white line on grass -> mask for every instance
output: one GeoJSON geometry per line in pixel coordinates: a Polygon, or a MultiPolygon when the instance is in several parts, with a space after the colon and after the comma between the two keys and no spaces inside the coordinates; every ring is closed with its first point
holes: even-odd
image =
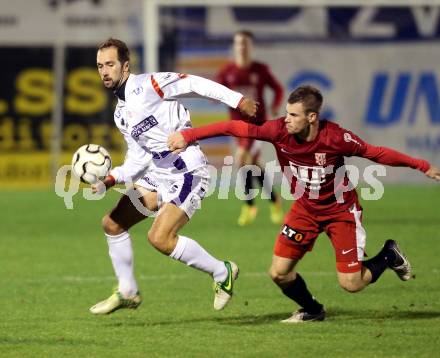
{"type": "MultiPolygon", "coordinates": [[[[117,278],[113,276],[108,275],[104,276],[67,276],[53,277],[29,278],[25,278],[19,281],[36,283],[47,282],[87,282],[113,281],[117,278]]],[[[173,274],[151,275],[140,274],[137,278],[138,280],[143,281],[172,280],[180,280],[192,277],[188,274],[173,274]]],[[[306,277],[309,276],[327,277],[332,276],[336,277],[336,272],[316,271],[301,271],[301,274],[306,277]]],[[[266,272],[245,272],[240,274],[240,277],[265,278],[269,278],[266,272]]],[[[436,269],[431,270],[431,274],[436,275],[440,275],[440,270],[436,269]]]]}
{"type": "MultiPolygon", "coordinates": [[[[90,282],[111,281],[115,280],[115,276],[110,276],[68,276],[52,277],[36,278],[38,279],[30,278],[26,278],[20,281],[30,282],[34,283],[41,282],[53,281],[58,282],[90,282]]],[[[191,277],[189,274],[166,274],[162,275],[139,275],[137,278],[142,281],[171,280],[180,280],[191,277]]],[[[268,277],[267,273],[263,272],[247,272],[243,273],[240,273],[240,277],[249,277],[258,278],[262,277],[266,278],[268,277]]],[[[303,276],[334,276],[337,275],[333,272],[301,272],[303,276]]]]}

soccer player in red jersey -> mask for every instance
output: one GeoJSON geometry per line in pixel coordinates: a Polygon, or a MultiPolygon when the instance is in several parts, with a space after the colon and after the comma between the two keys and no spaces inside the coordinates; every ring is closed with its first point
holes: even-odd
{"type": "Polygon", "coordinates": [[[394,270],[400,279],[404,281],[411,279],[411,265],[394,240],[387,240],[378,255],[364,261],[366,234],[362,226],[362,211],[356,191],[350,183],[344,168],[344,156],[356,156],[366,158],[381,164],[395,166],[404,166],[419,170],[431,178],[440,181],[440,171],[425,160],[414,158],[389,148],[369,144],[350,131],[326,120],[318,120],[323,99],[319,90],[310,86],[301,86],[291,93],[286,106],[287,117],[264,123],[260,126],[239,121],[227,121],[172,134],[167,141],[171,150],[178,150],[199,139],[220,135],[231,135],[268,141],[274,145],[281,165],[284,169],[284,173],[291,181],[291,191],[297,199],[285,217],[284,223],[275,243],[273,258],[269,273],[272,279],[281,289],[284,294],[302,307],[284,322],[294,323],[325,319],[325,308],[310,293],[303,279],[294,268],[307,251],[311,251],[317,236],[323,231],[329,236],[335,251],[337,273],[340,286],[349,292],[356,292],[375,282],[387,268],[394,270]]]}
{"type": "MultiPolygon", "coordinates": [[[[242,120],[257,124],[261,124],[265,122],[267,117],[264,96],[264,91],[268,86],[273,92],[273,100],[270,108],[272,117],[277,117],[283,98],[283,88],[271,72],[267,65],[253,60],[252,55],[253,42],[254,38],[252,33],[247,31],[239,31],[234,36],[233,44],[234,60],[224,66],[217,75],[216,81],[255,100],[260,104],[255,117],[250,118],[235,110],[230,110],[230,120],[242,120]]],[[[238,168],[247,164],[256,165],[261,169],[261,175],[253,179],[257,179],[262,188],[265,174],[262,164],[260,164],[260,150],[261,142],[251,138],[237,138],[237,144],[236,161],[238,168]]],[[[243,206],[237,223],[241,226],[249,225],[255,218],[258,211],[253,199],[248,198],[243,206]]],[[[264,186],[269,188],[271,196],[271,204],[270,208],[271,214],[271,220],[273,223],[280,224],[283,216],[280,199],[272,189],[272,184],[268,184],[266,177],[266,182],[264,186]]],[[[245,194],[248,195],[252,186],[252,172],[248,171],[244,174],[245,194]]]]}

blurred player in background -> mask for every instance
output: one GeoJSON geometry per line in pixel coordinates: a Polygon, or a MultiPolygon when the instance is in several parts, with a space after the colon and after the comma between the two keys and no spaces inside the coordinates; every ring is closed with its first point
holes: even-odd
{"type": "MultiPolygon", "coordinates": [[[[254,38],[252,33],[247,31],[239,31],[234,36],[233,42],[234,60],[223,67],[217,75],[216,80],[229,88],[240,92],[257,101],[259,105],[256,116],[252,118],[247,117],[240,111],[230,108],[230,120],[243,120],[260,125],[267,120],[266,108],[264,98],[264,89],[268,87],[273,91],[273,99],[270,108],[270,115],[274,117],[278,115],[283,96],[283,88],[273,75],[266,64],[257,62],[252,59],[252,51],[254,38]]],[[[245,194],[249,195],[253,179],[257,179],[260,185],[270,193],[270,218],[273,223],[280,224],[283,216],[280,197],[272,189],[272,183],[269,182],[269,178],[265,178],[265,173],[260,158],[261,142],[250,138],[237,138],[236,162],[238,167],[251,164],[260,167],[261,175],[255,178],[250,170],[244,173],[245,194]]],[[[238,221],[238,225],[243,226],[250,224],[255,219],[258,209],[253,199],[248,198],[242,208],[238,221]]]]}
{"type": "Polygon", "coordinates": [[[196,140],[221,135],[233,135],[238,137],[259,139],[272,143],[275,147],[280,164],[284,170],[284,174],[291,180],[291,192],[297,199],[284,219],[284,223],[275,243],[273,259],[269,273],[272,279],[287,297],[296,302],[301,308],[290,317],[281,322],[294,323],[323,320],[325,316],[324,306],[315,299],[308,290],[305,282],[296,270],[296,266],[306,252],[312,250],[315,240],[321,232],[327,232],[335,251],[337,273],[340,286],[349,292],[356,292],[377,281],[384,271],[389,268],[396,272],[400,280],[407,281],[412,277],[410,264],[394,240],[387,240],[379,253],[370,259],[364,261],[366,238],[366,234],[362,224],[362,209],[359,203],[357,193],[347,175],[344,165],[344,156],[356,156],[366,158],[381,164],[395,166],[404,166],[419,170],[429,177],[440,181],[440,171],[425,160],[414,158],[389,148],[370,145],[348,130],[342,128],[336,124],[325,120],[319,120],[319,114],[323,100],[321,93],[315,88],[308,85],[298,88],[290,94],[286,107],[286,116],[259,126],[241,121],[228,121],[188,130],[171,135],[168,141],[170,150],[177,150],[196,140]]]}
{"type": "MultiPolygon", "coordinates": [[[[156,73],[135,75],[130,73],[129,52],[125,43],[115,39],[109,39],[100,45],[97,54],[97,69],[105,87],[113,91],[118,100],[114,115],[114,121],[127,143],[128,148],[125,161],[121,166],[113,168],[103,182],[92,185],[92,192],[102,192],[119,183],[134,183],[134,189],[148,210],[157,214],[148,233],[148,241],[162,253],[189,266],[210,274],[214,278],[215,288],[214,309],[223,309],[232,296],[234,282],[238,274],[238,266],[230,261],[220,261],[208,253],[195,241],[178,233],[199,207],[209,185],[209,176],[204,155],[197,144],[191,146],[177,156],[167,149],[167,136],[174,131],[191,127],[189,111],[175,99],[188,96],[214,99],[253,116],[257,107],[255,101],[212,81],[196,76],[173,73],[156,73]]],[[[118,282],[118,290],[107,299],[90,308],[93,314],[107,314],[121,308],[136,308],[142,301],[134,275],[132,243],[128,230],[147,216],[137,209],[131,197],[123,195],[112,211],[103,218],[103,227],[108,243],[109,253],[118,282]]]]}

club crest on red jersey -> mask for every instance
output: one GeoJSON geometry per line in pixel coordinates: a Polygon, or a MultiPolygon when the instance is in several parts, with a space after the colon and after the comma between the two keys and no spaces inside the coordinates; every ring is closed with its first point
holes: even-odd
{"type": "Polygon", "coordinates": [[[315,160],[317,165],[324,166],[326,163],[326,153],[315,153],[315,160]]]}

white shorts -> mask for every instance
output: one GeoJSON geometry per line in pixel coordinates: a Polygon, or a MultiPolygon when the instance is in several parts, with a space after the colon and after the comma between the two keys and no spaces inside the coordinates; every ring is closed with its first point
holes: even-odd
{"type": "Polygon", "coordinates": [[[193,171],[179,174],[164,174],[159,172],[147,171],[144,177],[138,180],[135,184],[140,186],[150,191],[158,192],[158,204],[159,210],[164,203],[172,203],[184,211],[190,219],[197,209],[201,208],[201,202],[205,196],[209,188],[210,180],[209,172],[206,166],[197,168],[193,171]]]}

